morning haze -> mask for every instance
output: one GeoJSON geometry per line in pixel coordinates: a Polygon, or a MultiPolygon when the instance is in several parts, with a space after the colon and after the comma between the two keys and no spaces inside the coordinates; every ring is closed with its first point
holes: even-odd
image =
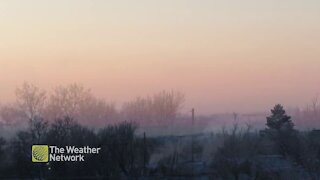
{"type": "Polygon", "coordinates": [[[270,1],[266,2],[248,1],[181,1],[115,1],[41,1],[35,0],[25,1],[9,0],[0,2],[0,84],[4,87],[0,89],[0,102],[14,101],[14,90],[26,81],[45,89],[51,89],[56,86],[76,82],[92,89],[93,93],[110,101],[123,102],[135,97],[153,93],[165,89],[181,91],[186,94],[185,108],[196,107],[199,113],[244,112],[265,111],[278,102],[291,107],[307,104],[319,91],[320,78],[320,22],[319,1],[270,1]]]}
{"type": "Polygon", "coordinates": [[[198,180],[246,180],[250,179],[309,180],[320,179],[320,0],[312,0],[162,0],[0,0],[0,179],[85,179],[198,180]]]}

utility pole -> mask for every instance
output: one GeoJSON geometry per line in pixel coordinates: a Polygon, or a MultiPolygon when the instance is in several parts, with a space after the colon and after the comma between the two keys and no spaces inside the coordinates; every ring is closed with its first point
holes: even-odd
{"type": "Polygon", "coordinates": [[[144,143],[143,152],[143,175],[146,176],[146,158],[147,160],[146,153],[147,153],[146,150],[146,134],[144,131],[143,138],[143,145],[144,143]]]}
{"type": "Polygon", "coordinates": [[[194,134],[193,136],[194,132],[194,109],[193,107],[191,113],[192,111],[192,135],[190,136],[192,136],[191,151],[191,159],[193,164],[194,160],[194,134]]]}
{"type": "Polygon", "coordinates": [[[195,111],[193,107],[191,111],[192,115],[192,128],[191,132],[192,130],[191,139],[192,137],[191,142],[191,161],[192,165],[191,163],[192,171],[192,176],[194,176],[194,166],[193,168],[194,164],[194,127],[195,111]]]}

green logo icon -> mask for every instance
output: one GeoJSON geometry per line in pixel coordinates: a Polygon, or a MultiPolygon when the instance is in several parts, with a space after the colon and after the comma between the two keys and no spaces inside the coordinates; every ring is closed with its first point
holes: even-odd
{"type": "Polygon", "coordinates": [[[48,162],[48,153],[49,155],[48,146],[46,145],[33,145],[32,148],[32,162],[48,162]]]}

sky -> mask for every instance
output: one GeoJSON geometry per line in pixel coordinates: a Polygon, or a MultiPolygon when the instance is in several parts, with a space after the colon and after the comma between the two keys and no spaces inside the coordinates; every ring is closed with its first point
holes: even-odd
{"type": "Polygon", "coordinates": [[[195,107],[197,112],[205,114],[227,112],[249,112],[270,110],[276,102],[290,107],[303,106],[320,92],[320,0],[271,0],[267,1],[245,0],[240,1],[230,0],[137,0],[112,0],[108,1],[98,0],[0,0],[0,102],[9,102],[14,100],[14,90],[24,82],[29,82],[45,89],[76,82],[90,88],[95,95],[120,104],[139,96],[149,95],[162,90],[174,90],[183,92],[186,96],[185,110],[195,107]]]}

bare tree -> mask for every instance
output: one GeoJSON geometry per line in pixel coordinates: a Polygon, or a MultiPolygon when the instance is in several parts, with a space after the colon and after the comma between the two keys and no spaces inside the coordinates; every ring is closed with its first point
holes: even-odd
{"type": "Polygon", "coordinates": [[[145,98],[140,97],[130,102],[124,104],[122,108],[122,112],[126,120],[139,122],[142,123],[146,123],[167,124],[171,123],[176,117],[178,113],[181,108],[184,101],[184,94],[179,92],[169,91],[162,91],[156,94],[151,97],[143,97],[145,98]]]}
{"type": "Polygon", "coordinates": [[[136,122],[145,123],[153,119],[152,108],[152,99],[149,97],[141,98],[143,97],[139,97],[134,100],[126,103],[125,103],[122,108],[122,114],[124,117],[124,119],[132,122],[136,122]]]}
{"type": "Polygon", "coordinates": [[[70,85],[65,87],[61,86],[56,87],[50,97],[47,108],[46,107],[46,112],[50,119],[57,119],[63,117],[73,117],[73,118],[77,117],[80,112],[80,106],[84,103],[89,99],[91,98],[90,90],[89,89],[85,89],[81,86],[76,84],[72,84],[70,85]]]}
{"type": "Polygon", "coordinates": [[[20,109],[25,113],[26,117],[27,117],[32,120],[37,116],[41,116],[45,103],[46,97],[46,93],[45,91],[40,89],[36,86],[25,82],[22,86],[22,87],[16,89],[17,104],[20,109]]]}
{"type": "Polygon", "coordinates": [[[104,123],[113,121],[116,119],[117,113],[114,103],[108,103],[103,100],[94,97],[90,90],[83,87],[83,86],[76,84],[72,84],[67,86],[60,86],[54,89],[54,91],[49,100],[46,109],[46,113],[47,117],[51,120],[59,119],[60,118],[69,117],[81,122],[82,123],[104,123]]]}
{"type": "Polygon", "coordinates": [[[7,104],[0,107],[0,114],[1,120],[3,120],[5,124],[14,125],[21,122],[26,119],[25,113],[18,108],[17,108],[16,104],[7,104]]]}
{"type": "Polygon", "coordinates": [[[158,93],[153,96],[153,107],[155,115],[157,122],[161,122],[170,123],[175,119],[181,107],[184,102],[185,98],[184,94],[177,92],[172,91],[168,92],[167,91],[163,91],[159,93],[158,93]]]}
{"type": "Polygon", "coordinates": [[[11,104],[8,104],[1,106],[0,111],[0,116],[2,120],[9,124],[14,124],[19,123],[26,120],[27,119],[32,121],[33,120],[38,117],[42,117],[45,106],[46,100],[46,91],[42,90],[36,86],[25,82],[22,86],[17,88],[16,91],[16,102],[11,104]]]}
{"type": "Polygon", "coordinates": [[[313,115],[315,120],[318,118],[319,106],[318,96],[317,96],[313,98],[312,101],[312,107],[313,115]]]}

